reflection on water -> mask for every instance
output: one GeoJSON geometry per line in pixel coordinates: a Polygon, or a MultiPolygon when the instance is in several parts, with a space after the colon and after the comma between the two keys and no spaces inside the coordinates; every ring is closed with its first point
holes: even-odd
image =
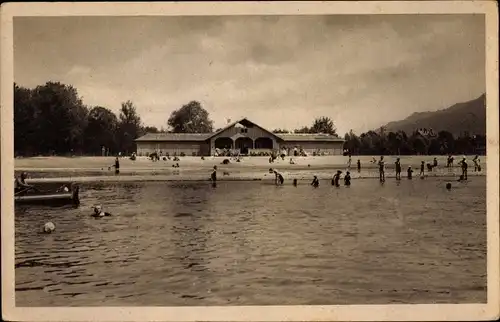
{"type": "Polygon", "coordinates": [[[479,177],[466,184],[455,184],[451,191],[445,190],[445,182],[439,179],[387,181],[383,186],[373,180],[354,180],[351,188],[334,188],[324,180],[317,190],[305,183],[277,187],[263,182],[219,182],[215,189],[208,183],[178,183],[96,184],[82,187],[82,205],[78,208],[16,207],[16,300],[18,306],[183,305],[224,305],[441,303],[486,302],[486,240],[485,177],[479,177]],[[90,217],[91,205],[101,203],[114,216],[97,219],[90,217]],[[50,220],[56,224],[56,231],[49,235],[39,233],[43,223],[50,220]]]}

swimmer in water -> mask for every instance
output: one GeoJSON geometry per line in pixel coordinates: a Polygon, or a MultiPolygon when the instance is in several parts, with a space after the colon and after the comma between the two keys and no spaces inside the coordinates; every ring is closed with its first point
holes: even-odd
{"type": "Polygon", "coordinates": [[[93,212],[92,217],[100,218],[103,217],[107,216],[111,216],[111,214],[103,211],[102,208],[102,206],[98,205],[93,207],[94,211],[94,214],[93,212]]]}
{"type": "Polygon", "coordinates": [[[313,180],[311,184],[313,187],[317,188],[319,185],[319,181],[317,177],[318,176],[314,176],[313,180]]]}
{"type": "Polygon", "coordinates": [[[351,172],[347,171],[345,176],[344,177],[344,185],[347,187],[349,187],[351,184],[350,180],[351,181],[350,173],[351,172]]]}
{"type": "Polygon", "coordinates": [[[336,186],[334,187],[338,187],[340,186],[339,182],[340,178],[340,173],[341,175],[342,171],[338,170],[336,174],[333,176],[332,181],[332,185],[336,186]]]}
{"type": "Polygon", "coordinates": [[[275,170],[274,169],[275,179],[275,184],[278,185],[282,185],[284,183],[284,179],[282,175],[275,170]]]}
{"type": "Polygon", "coordinates": [[[379,167],[379,176],[380,182],[385,182],[385,163],[383,155],[382,157],[381,155],[380,160],[378,163],[379,167]]]}
{"type": "Polygon", "coordinates": [[[396,180],[401,180],[401,167],[400,158],[397,158],[396,163],[395,161],[396,176],[396,180]]]}
{"type": "Polygon", "coordinates": [[[411,166],[409,166],[407,172],[407,178],[411,180],[412,179],[412,175],[413,171],[411,166]]]}

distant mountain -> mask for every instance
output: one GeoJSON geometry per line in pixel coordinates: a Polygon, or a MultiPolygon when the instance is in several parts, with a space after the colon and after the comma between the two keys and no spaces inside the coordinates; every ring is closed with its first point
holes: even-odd
{"type": "Polygon", "coordinates": [[[476,134],[486,135],[486,95],[484,94],[476,99],[462,103],[458,103],[448,108],[432,112],[420,112],[414,113],[405,119],[388,123],[385,127],[387,132],[402,130],[409,134],[415,130],[420,128],[433,129],[436,133],[440,131],[450,131],[455,137],[468,130],[471,135],[476,134]]]}

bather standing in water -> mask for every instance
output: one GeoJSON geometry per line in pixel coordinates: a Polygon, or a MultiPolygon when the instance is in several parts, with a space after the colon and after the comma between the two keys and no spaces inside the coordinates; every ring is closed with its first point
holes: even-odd
{"type": "Polygon", "coordinates": [[[351,180],[350,173],[351,172],[347,171],[345,176],[344,177],[344,185],[348,187],[351,185],[351,180]]]}
{"type": "Polygon", "coordinates": [[[120,167],[119,158],[117,157],[116,156],[115,163],[113,166],[115,169],[115,174],[119,174],[120,172],[120,167]]]}
{"type": "Polygon", "coordinates": [[[319,185],[319,181],[317,177],[318,176],[314,176],[313,180],[311,184],[313,187],[317,188],[319,185]]]}
{"type": "Polygon", "coordinates": [[[385,165],[384,156],[381,156],[380,159],[379,163],[378,161],[379,169],[379,176],[380,182],[385,182],[385,165]]]}
{"type": "Polygon", "coordinates": [[[357,168],[358,174],[361,170],[361,163],[359,159],[357,161],[357,168]]]}
{"type": "Polygon", "coordinates": [[[422,178],[424,177],[425,173],[425,162],[423,161],[421,161],[420,172],[419,176],[422,178]]]}
{"type": "Polygon", "coordinates": [[[351,153],[349,153],[348,156],[347,168],[350,169],[352,160],[351,153]]]}
{"type": "Polygon", "coordinates": [[[396,180],[401,180],[401,167],[400,158],[397,158],[396,163],[395,161],[396,176],[396,180]]]}
{"type": "Polygon", "coordinates": [[[412,175],[413,171],[411,166],[409,166],[407,172],[407,178],[411,180],[412,179],[412,175]]]}
{"type": "Polygon", "coordinates": [[[214,165],[213,170],[211,174],[211,177],[210,178],[213,183],[215,183],[217,180],[217,166],[215,166],[214,165]]]}
{"type": "Polygon", "coordinates": [[[334,187],[338,187],[340,186],[339,182],[340,178],[340,173],[341,175],[342,171],[338,170],[336,174],[333,176],[332,181],[332,185],[336,186],[334,187]]]}
{"type": "Polygon", "coordinates": [[[462,161],[459,163],[461,163],[462,175],[464,180],[467,180],[467,172],[468,166],[465,156],[462,161]]]}
{"type": "Polygon", "coordinates": [[[275,177],[275,181],[276,185],[282,185],[284,183],[284,179],[282,175],[275,170],[274,171],[275,177]]]}

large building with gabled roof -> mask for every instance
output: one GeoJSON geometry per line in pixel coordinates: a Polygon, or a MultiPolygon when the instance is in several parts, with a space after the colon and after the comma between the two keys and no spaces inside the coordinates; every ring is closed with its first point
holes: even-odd
{"type": "Polygon", "coordinates": [[[276,151],[286,151],[290,156],[296,150],[301,150],[310,155],[342,155],[344,140],[336,136],[327,134],[276,134],[243,117],[243,119],[227,124],[224,128],[212,133],[149,133],[136,139],[137,149],[137,155],[142,156],[149,155],[154,152],[171,155],[204,156],[215,155],[218,150],[230,150],[245,155],[261,155],[276,151]]]}

